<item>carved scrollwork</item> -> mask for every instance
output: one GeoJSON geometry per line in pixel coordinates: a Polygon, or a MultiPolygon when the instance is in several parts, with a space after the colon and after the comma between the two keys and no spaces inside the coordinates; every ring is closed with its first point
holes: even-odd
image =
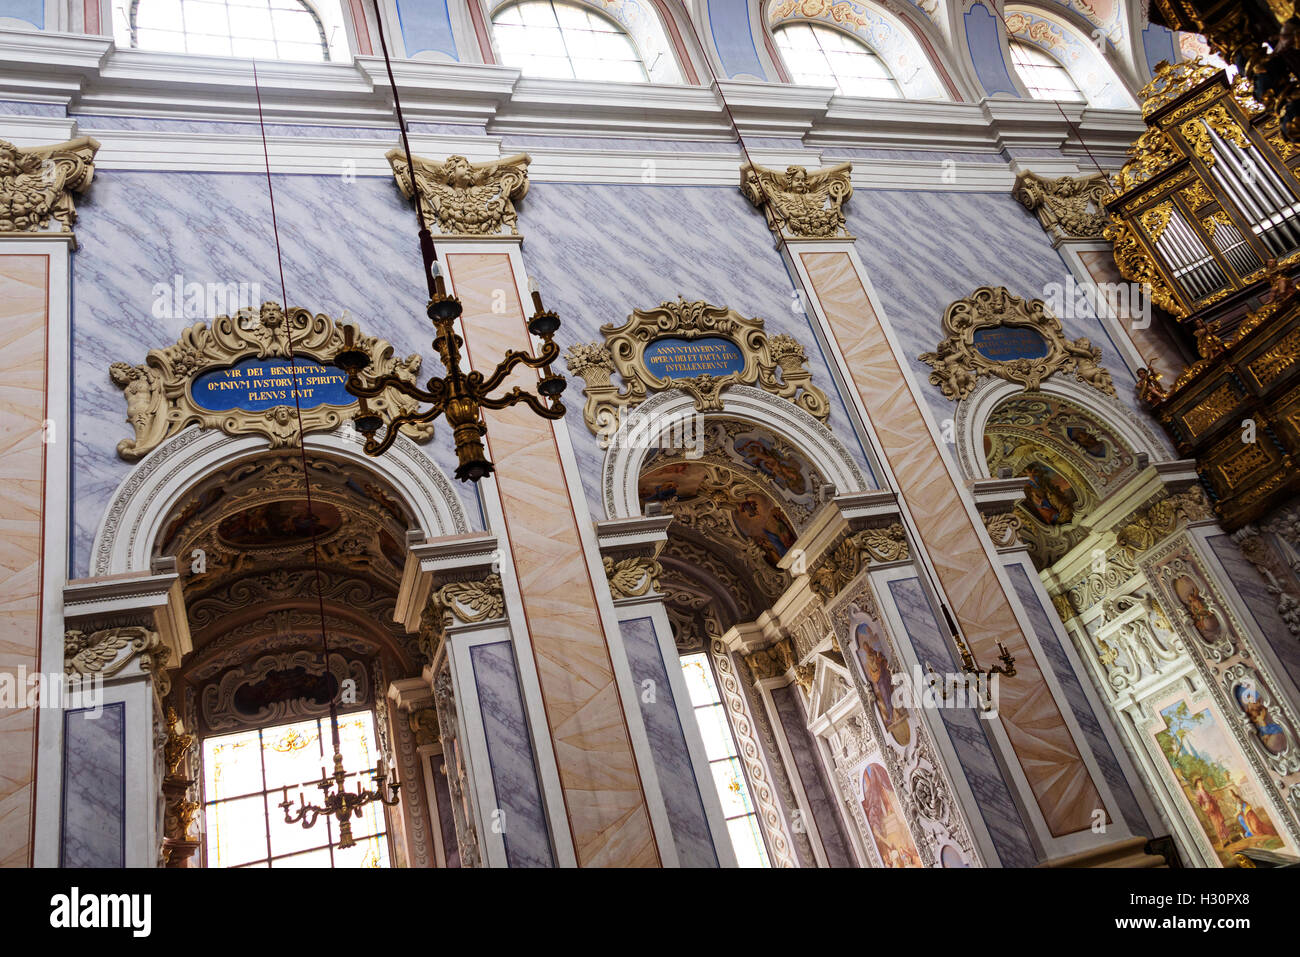
{"type": "Polygon", "coordinates": [[[170,680],[165,668],[172,652],[156,630],[139,626],[121,626],[86,633],[78,629],[66,629],[64,640],[64,668],[67,675],[112,677],[120,672],[133,660],[139,659],[141,670],[152,674],[160,697],[165,697],[170,689],[170,680]]]}
{"type": "Polygon", "coordinates": [[[883,527],[866,529],[846,536],[828,550],[810,572],[810,585],[824,602],[830,602],[871,563],[890,563],[906,560],[909,554],[906,532],[899,522],[883,527]]]}
{"type": "Polygon", "coordinates": [[[845,218],[842,208],[853,193],[850,177],[851,165],[846,162],[811,172],[802,166],[789,166],[784,173],[749,163],[742,166],[740,189],[753,205],[763,210],[774,233],[803,238],[826,238],[848,235],[845,218]]]}
{"type": "Polygon", "coordinates": [[[1059,319],[1046,311],[1042,300],[1026,300],[1010,295],[1006,287],[981,287],[968,297],[951,303],[942,319],[945,336],[934,351],[918,356],[934,369],[928,378],[950,399],[959,400],[970,394],[981,377],[991,375],[1022,385],[1026,390],[1037,390],[1043,380],[1056,373],[1072,373],[1080,381],[1112,397],[1116,395],[1109,372],[1100,364],[1101,351],[1084,338],[1068,340],[1059,319]],[[979,333],[999,328],[1030,330],[1038,341],[1012,343],[1018,349],[1042,349],[1041,355],[1025,356],[1003,360],[988,357],[975,342],[979,333]]]}
{"type": "Polygon", "coordinates": [[[604,568],[612,595],[615,599],[641,596],[659,588],[659,578],[663,570],[661,564],[653,558],[633,556],[616,561],[614,557],[606,555],[603,559],[604,568]]]}
{"type": "Polygon", "coordinates": [[[584,380],[584,418],[593,434],[612,436],[621,425],[623,412],[643,402],[650,393],[678,387],[691,395],[700,412],[722,411],[722,392],[731,385],[755,385],[790,402],[824,422],[829,418],[830,408],[826,394],[813,384],[804,348],[796,339],[782,334],[767,336],[762,319],[744,317],[732,309],[679,298],[676,302],[664,301],[655,309],[635,310],[624,324],[601,326],[606,342],[574,345],[566,354],[567,368],[584,380]],[[741,357],[742,369],[719,375],[705,373],[688,377],[658,376],[647,367],[644,355],[649,344],[664,338],[692,340],[717,337],[735,345],[741,357]],[[622,390],[612,380],[616,372],[622,378],[622,390]]]}
{"type": "MultiPolygon", "coordinates": [[[[516,204],[528,191],[527,167],[531,160],[525,152],[491,162],[471,163],[465,156],[453,155],[442,163],[415,156],[415,180],[418,185],[425,219],[430,227],[446,235],[482,236],[499,234],[508,229],[510,233],[518,235],[516,204]]],[[[395,148],[386,155],[393,169],[398,186],[405,197],[410,198],[414,192],[404,152],[395,148]]]]}
{"type": "Polygon", "coordinates": [[[52,220],[61,225],[61,232],[71,232],[76,216],[71,194],[84,192],[91,182],[94,171],[93,161],[100,144],[91,137],[82,137],[66,142],[46,146],[21,149],[6,141],[0,139],[0,233],[46,231],[52,220]]]}
{"type": "Polygon", "coordinates": [[[795,653],[789,638],[783,638],[765,648],[743,656],[755,682],[783,676],[796,665],[795,653]]]}
{"type": "Polygon", "coordinates": [[[995,513],[982,515],[983,522],[996,548],[1007,548],[1017,545],[1019,541],[1018,533],[1022,523],[1020,517],[1014,512],[995,513]]]}
{"type": "Polygon", "coordinates": [[[1100,238],[1109,220],[1103,204],[1111,190],[1107,178],[1101,173],[1083,177],[1064,176],[1050,180],[1026,170],[1018,177],[1013,194],[1028,210],[1036,213],[1045,230],[1057,229],[1065,238],[1084,239],[1100,238]]]}
{"type": "MultiPolygon", "coordinates": [[[[219,429],[228,434],[261,434],[270,439],[272,449],[296,445],[299,440],[298,416],[293,404],[278,405],[263,411],[215,411],[202,407],[190,393],[193,378],[208,370],[230,367],[242,359],[254,358],[285,363],[292,357],[306,357],[327,364],[344,345],[344,324],[297,306],[284,310],[279,303],[267,302],[257,311],[247,309],[188,327],[174,345],[150,350],[142,366],[117,361],[110,366],[111,379],[123,392],[135,438],[122,440],[116,448],[121,459],[137,461],[169,437],[192,424],[219,429]]],[[[375,375],[393,372],[413,384],[423,361],[417,353],[399,361],[388,341],[357,334],[354,346],[368,352],[375,375]]],[[[327,431],[336,428],[343,420],[349,406],[323,405],[302,409],[302,424],[305,431],[327,431]]],[[[391,416],[414,408],[416,401],[392,389],[370,402],[371,408],[391,416]]],[[[427,441],[434,434],[432,425],[403,429],[415,441],[427,441]]],[[[289,396],[293,373],[285,373],[284,395],[289,396]]],[[[313,376],[302,375],[298,382],[309,385],[313,376]]],[[[267,381],[279,381],[268,373],[267,381]]]]}

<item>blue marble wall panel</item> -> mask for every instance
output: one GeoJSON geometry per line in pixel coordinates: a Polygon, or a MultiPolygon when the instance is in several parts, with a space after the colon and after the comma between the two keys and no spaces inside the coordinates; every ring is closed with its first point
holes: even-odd
{"type": "MultiPolygon", "coordinates": [[[[603,341],[602,324],[622,325],[635,308],[651,308],[680,294],[688,300],[701,299],[764,319],[769,334],[787,333],[804,344],[814,383],[831,397],[830,429],[846,444],[874,488],[873,480],[808,319],[795,309],[794,287],[763,217],[735,187],[680,187],[537,183],[520,206],[520,227],[526,238],[523,249],[529,272],[540,281],[547,306],[559,312],[564,324],[556,338],[563,350],[576,343],[603,341]]],[[[604,453],[582,419],[581,379],[573,378],[566,393],[567,420],[592,513],[603,514],[599,485],[604,453]]]]}
{"type": "MultiPolygon", "coordinates": [[[[78,200],[78,249],[73,258],[73,414],[74,468],[71,501],[73,528],[72,577],[88,574],[91,544],[114,490],[132,466],[116,455],[117,442],[132,435],[121,392],[109,380],[110,362],[142,363],[149,349],[171,345],[185,328],[210,316],[154,315],[154,285],[171,285],[179,274],[185,283],[257,283],[262,299],[282,299],[265,175],[256,174],[114,172],[96,179],[94,188],[78,200]]],[[[423,311],[426,297],[412,211],[388,178],[277,174],[273,179],[288,301],[339,318],[344,312],[364,330],[393,342],[397,355],[422,354],[428,372],[441,368],[431,350],[432,328],[423,311]]],[[[457,465],[449,431],[440,422],[433,440],[421,447],[450,476],[457,465]]],[[[483,528],[476,491],[452,480],[474,528],[483,528]]]]}
{"type": "Polygon", "coordinates": [[[439,753],[429,757],[438,812],[438,824],[447,868],[459,868],[461,863],[447,774],[445,754],[439,753]]]}
{"type": "Polygon", "coordinates": [[[688,867],[718,867],[718,860],[677,708],[652,620],[642,618],[620,622],[620,627],[654,760],[660,788],[663,794],[681,866],[688,867]],[[650,701],[643,692],[648,681],[655,692],[650,701]]]}
{"type": "Polygon", "coordinates": [[[817,827],[830,867],[852,867],[857,865],[848,837],[845,833],[834,786],[827,779],[816,744],[807,727],[807,718],[794,686],[772,689],[771,694],[791,752],[791,756],[809,804],[809,810],[817,827]]]}
{"type": "Polygon", "coordinates": [[[1259,630],[1264,634],[1272,649],[1293,681],[1300,685],[1300,644],[1277,612],[1277,601],[1252,563],[1247,560],[1230,536],[1225,534],[1209,537],[1209,544],[1223,565],[1230,580],[1247,606],[1259,630]]]}
{"type": "MultiPolygon", "coordinates": [[[[987,722],[979,718],[973,709],[940,708],[939,713],[1003,866],[1008,867],[1031,867],[1037,863],[1037,857],[1010,791],[1003,777],[988,736],[987,722]]],[[[889,591],[904,623],[907,634],[923,666],[928,663],[939,673],[953,673],[957,668],[951,642],[941,631],[917,577],[889,582],[889,591]]]]}
{"type": "Polygon", "coordinates": [[[1016,97],[1020,96],[1009,75],[1007,66],[1003,58],[1000,40],[1001,30],[997,17],[982,3],[974,3],[964,15],[964,21],[967,46],[978,78],[988,97],[1000,93],[1016,97]]]}
{"type": "Polygon", "coordinates": [[[446,0],[396,0],[399,21],[407,57],[412,57],[423,52],[441,53],[454,61],[459,61],[446,0]]]}
{"type": "Polygon", "coordinates": [[[509,641],[474,645],[469,652],[473,668],[478,700],[485,733],[497,803],[496,809],[484,809],[484,827],[493,827],[493,812],[500,809],[506,855],[510,867],[547,867],[553,864],[546,818],[515,666],[513,648],[509,641]]]}
{"type": "Polygon", "coordinates": [[[1016,562],[1005,566],[1020,601],[1029,617],[1035,633],[1069,702],[1071,709],[1127,824],[1134,833],[1150,837],[1147,823],[1099,722],[1111,720],[1107,715],[1094,713],[1079,681],[1092,679],[1077,676],[1047,615],[1056,613],[1044,608],[1024,567],[1016,562]]]}
{"type": "Polygon", "coordinates": [[[118,702],[103,705],[100,714],[93,709],[70,710],[64,713],[63,769],[60,867],[125,867],[125,734],[126,704],[118,702]]]}
{"type": "MultiPolygon", "coordinates": [[[[1050,284],[1063,285],[1071,274],[1065,262],[1053,248],[1038,221],[1008,194],[858,189],[847,206],[848,229],[859,238],[855,245],[892,326],[935,415],[941,421],[954,415],[955,405],[927,380],[932,369],[917,357],[934,349],[942,339],[942,318],[948,306],[981,286],[1005,286],[1011,294],[1025,299],[1048,298],[1050,284]]],[[[1084,336],[1102,350],[1102,364],[1111,372],[1119,400],[1136,411],[1135,379],[1121,360],[1119,350],[1092,311],[1058,317],[1069,340],[1084,336]]]]}

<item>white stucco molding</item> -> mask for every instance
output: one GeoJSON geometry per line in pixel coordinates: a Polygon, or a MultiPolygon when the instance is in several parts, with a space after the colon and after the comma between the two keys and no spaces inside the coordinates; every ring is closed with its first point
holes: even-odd
{"type": "MultiPolygon", "coordinates": [[[[709,416],[732,418],[766,427],[780,435],[801,451],[838,493],[864,492],[869,488],[861,470],[844,445],[818,420],[790,403],[757,389],[745,386],[732,386],[723,393],[724,411],[709,416]]],[[[657,394],[634,409],[638,419],[629,418],[632,424],[614,435],[605,456],[603,472],[603,496],[606,513],[610,518],[628,518],[642,515],[637,489],[639,476],[646,454],[665,433],[682,435],[683,424],[700,415],[691,396],[675,389],[657,394]]]]}
{"type": "MultiPolygon", "coordinates": [[[[1069,400],[1087,410],[1113,431],[1136,453],[1145,453],[1152,463],[1170,460],[1171,456],[1165,444],[1135,410],[1087,385],[1057,374],[1044,380],[1037,391],[1069,400]]],[[[956,404],[955,425],[955,455],[963,476],[968,480],[990,479],[983,449],[983,438],[988,418],[996,406],[1007,399],[1026,392],[1022,385],[991,377],[981,382],[967,397],[956,404]]]]}
{"type": "MultiPolygon", "coordinates": [[[[163,525],[183,496],[201,481],[218,470],[268,452],[264,436],[228,436],[220,432],[190,428],[176,434],[142,459],[120,483],[99,525],[92,551],[92,576],[148,571],[156,539],[163,525]]],[[[422,531],[430,537],[464,534],[469,530],[464,508],[444,472],[413,443],[401,436],[386,455],[372,458],[363,452],[361,440],[349,427],[342,431],[306,435],[305,442],[308,453],[327,456],[365,468],[386,481],[403,502],[422,531]]]]}

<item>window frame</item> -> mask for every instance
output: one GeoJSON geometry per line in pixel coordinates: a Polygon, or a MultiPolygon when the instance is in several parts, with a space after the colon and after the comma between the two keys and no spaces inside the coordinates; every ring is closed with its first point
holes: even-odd
{"type": "MultiPolygon", "coordinates": [[[[578,77],[574,58],[566,42],[564,59],[568,64],[573,77],[545,77],[524,72],[524,76],[530,79],[544,79],[573,80],[577,82],[607,82],[652,84],[650,66],[640,45],[629,30],[608,13],[580,0],[512,0],[490,11],[487,16],[487,24],[495,56],[500,65],[523,70],[508,63],[503,55],[497,35],[497,17],[507,12],[529,4],[544,5],[550,8],[555,19],[556,27],[563,43],[565,29],[555,11],[556,7],[563,6],[582,11],[611,25],[617,34],[624,38],[635,56],[642,75],[641,80],[608,80],[578,77]]],[[[674,56],[671,46],[663,55],[674,56]]],[[[503,24],[508,27],[520,26],[515,24],[503,24]]],[[[608,62],[632,62],[624,60],[608,62]]],[[[657,8],[653,14],[659,15],[657,8]]]]}
{"type": "MultiPolygon", "coordinates": [[[[320,60],[299,60],[280,57],[278,51],[280,41],[275,35],[275,26],[272,18],[271,36],[252,38],[256,42],[274,43],[277,48],[276,62],[301,63],[334,63],[330,53],[329,40],[322,15],[309,0],[294,0],[310,16],[316,28],[322,56],[320,60]]],[[[126,18],[126,25],[130,41],[130,49],[145,52],[174,53],[179,55],[196,56],[203,55],[224,56],[227,54],[207,54],[189,53],[188,48],[184,51],[172,51],[139,46],[139,29],[138,16],[141,3],[149,0],[130,0],[126,18]]],[[[230,0],[176,0],[180,7],[182,16],[182,28],[179,32],[182,38],[188,38],[192,33],[183,27],[185,3],[204,2],[222,5],[226,10],[229,24],[230,0]]],[[[235,39],[246,40],[251,38],[237,38],[228,32],[225,36],[231,43],[231,58],[246,58],[233,52],[235,39]]],[[[195,34],[195,36],[217,36],[214,34],[195,34]]],[[[268,11],[274,10],[268,1],[268,11]]]]}
{"type": "MultiPolygon", "coordinates": [[[[818,44],[818,51],[824,59],[835,81],[836,95],[865,99],[898,100],[908,99],[901,83],[882,55],[870,44],[854,33],[824,21],[804,19],[792,19],[783,21],[770,29],[773,45],[791,82],[800,85],[814,85],[798,79],[787,52],[780,42],[779,35],[792,28],[808,27],[818,44]],[[835,34],[859,46],[878,63],[885,76],[873,79],[887,79],[895,91],[895,96],[869,96],[844,92],[842,79],[836,71],[818,34],[820,32],[835,34]]],[[[868,78],[859,76],[852,79],[860,80],[868,78]]]]}
{"type": "Polygon", "coordinates": [[[1091,101],[1069,69],[1048,51],[1019,36],[1012,35],[1007,37],[1010,66],[1017,79],[1029,94],[1030,99],[1037,100],[1041,102],[1078,103],[1086,106],[1091,105],[1091,101]],[[1034,90],[1046,90],[1046,88],[1030,83],[1029,78],[1020,69],[1025,66],[1037,69],[1053,67],[1066,77],[1078,99],[1068,99],[1051,98],[1035,95],[1034,90]],[[1016,50],[1029,51],[1044,58],[1047,63],[1021,63],[1017,61],[1016,50]]]}

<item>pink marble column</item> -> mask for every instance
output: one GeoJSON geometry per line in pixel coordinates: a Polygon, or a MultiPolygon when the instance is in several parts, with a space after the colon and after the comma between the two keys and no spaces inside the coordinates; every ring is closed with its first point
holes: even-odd
{"type": "Polygon", "coordinates": [[[1052,836],[1061,837],[1090,828],[1103,801],[1042,672],[1044,668],[1030,647],[983,543],[938,447],[848,252],[796,251],[855,386],[945,593],[975,656],[983,666],[997,662],[999,640],[1014,654],[1017,676],[1000,681],[999,711],[1013,750],[1052,836]]]}
{"type": "MultiPolygon", "coordinates": [[[[569,490],[576,477],[567,476],[555,430],[565,427],[541,418],[523,406],[487,413],[487,452],[496,467],[495,479],[505,521],[504,533],[519,584],[567,814],[579,866],[658,866],[660,859],[612,663],[605,621],[599,608],[596,589],[607,587],[593,580],[569,490]]],[[[500,252],[442,252],[453,289],[464,305],[463,326],[470,366],[489,374],[507,349],[532,350],[519,290],[516,261],[505,248],[500,252]]],[[[500,389],[503,393],[516,383],[534,390],[537,373],[523,368],[500,389]]]]}
{"type": "Polygon", "coordinates": [[[0,673],[19,698],[0,707],[0,867],[29,866],[32,862],[33,805],[37,724],[37,710],[23,706],[27,683],[21,679],[39,672],[42,609],[44,480],[46,446],[42,437],[46,414],[47,330],[49,315],[49,256],[0,254],[0,485],[4,490],[0,497],[0,673]]]}

